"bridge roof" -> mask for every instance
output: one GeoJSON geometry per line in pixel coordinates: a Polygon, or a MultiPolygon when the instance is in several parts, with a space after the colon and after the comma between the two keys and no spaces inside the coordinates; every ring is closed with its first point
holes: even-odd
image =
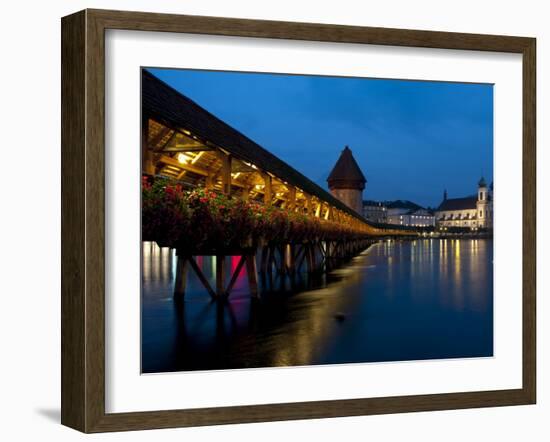
{"type": "Polygon", "coordinates": [[[265,172],[268,172],[311,195],[316,197],[351,215],[367,224],[375,226],[376,224],[368,222],[360,215],[295,169],[261,146],[212,114],[184,95],[174,89],[144,69],[142,75],[142,112],[161,123],[179,130],[187,130],[214,145],[223,149],[241,159],[253,164],[265,172]]]}

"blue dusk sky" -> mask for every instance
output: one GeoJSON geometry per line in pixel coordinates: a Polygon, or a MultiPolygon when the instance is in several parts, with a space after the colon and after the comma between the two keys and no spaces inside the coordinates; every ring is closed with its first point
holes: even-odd
{"type": "Polygon", "coordinates": [[[363,199],[384,200],[407,199],[424,206],[436,207],[441,202],[443,191],[447,189],[450,198],[475,194],[480,176],[491,182],[493,174],[493,86],[486,84],[476,84],[356,78],[163,69],[147,69],[153,74],[280,158],[326,189],[326,179],[345,145],[349,146],[368,181],[363,195],[363,199]]]}

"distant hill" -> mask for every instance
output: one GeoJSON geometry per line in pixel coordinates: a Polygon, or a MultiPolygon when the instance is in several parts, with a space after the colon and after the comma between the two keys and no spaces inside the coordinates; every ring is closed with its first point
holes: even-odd
{"type": "Polygon", "coordinates": [[[384,201],[383,204],[389,209],[399,208],[400,209],[406,209],[416,211],[414,210],[424,209],[423,207],[411,201],[407,200],[395,200],[393,201],[384,201]]]}
{"type": "Polygon", "coordinates": [[[431,213],[434,213],[435,209],[431,207],[423,207],[411,201],[407,200],[388,200],[384,201],[364,200],[363,203],[364,206],[377,206],[382,205],[389,209],[404,209],[410,211],[411,213],[420,210],[426,210],[431,213]]]}

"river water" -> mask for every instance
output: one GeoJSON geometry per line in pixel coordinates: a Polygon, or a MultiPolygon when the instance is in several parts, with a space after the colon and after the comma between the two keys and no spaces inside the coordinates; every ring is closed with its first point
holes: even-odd
{"type": "MultiPolygon", "coordinates": [[[[373,246],[342,267],[315,281],[299,280],[293,288],[288,280],[258,301],[250,301],[245,271],[241,274],[227,303],[214,303],[191,271],[185,300],[177,301],[172,295],[176,262],[173,252],[150,243],[143,244],[142,319],[142,373],[192,370],[227,369],[259,367],[477,357],[493,356],[493,242],[487,239],[445,240],[423,239],[412,241],[384,241],[373,246]]],[[[215,263],[213,258],[199,257],[197,261],[214,286],[215,263]]],[[[228,258],[230,268],[235,268],[239,258],[228,258]]]]}

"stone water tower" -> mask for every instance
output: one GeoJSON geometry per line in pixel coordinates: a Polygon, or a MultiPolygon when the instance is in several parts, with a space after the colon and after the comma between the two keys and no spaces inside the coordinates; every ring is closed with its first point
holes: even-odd
{"type": "Polygon", "coordinates": [[[333,196],[334,196],[358,213],[362,215],[363,197],[363,191],[367,181],[352,154],[352,152],[347,145],[344,149],[327,179],[329,189],[333,196]]]}

